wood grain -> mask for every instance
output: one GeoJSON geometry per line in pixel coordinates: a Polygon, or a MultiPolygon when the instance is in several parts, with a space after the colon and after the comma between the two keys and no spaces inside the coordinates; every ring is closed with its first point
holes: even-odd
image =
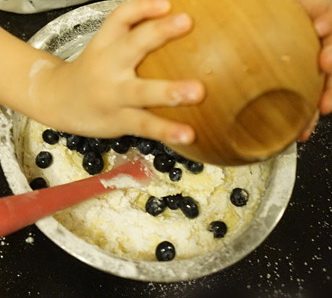
{"type": "Polygon", "coordinates": [[[316,109],[323,84],[323,77],[319,70],[318,61],[320,45],[310,20],[300,5],[295,0],[266,1],[256,0],[171,0],[174,12],[188,12],[194,20],[194,29],[190,34],[183,38],[174,41],[148,55],[137,69],[138,74],[145,78],[168,79],[186,79],[197,78],[203,81],[208,92],[204,103],[194,107],[160,108],[151,109],[156,114],[192,125],[196,129],[197,139],[192,146],[177,146],[172,148],[192,159],[222,165],[231,165],[244,164],[267,158],[279,152],[295,140],[310,121],[316,109]]]}

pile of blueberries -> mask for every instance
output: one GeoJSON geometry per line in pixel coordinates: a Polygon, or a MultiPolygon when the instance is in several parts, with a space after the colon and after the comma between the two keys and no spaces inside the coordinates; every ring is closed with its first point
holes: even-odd
{"type": "MultiPolygon", "coordinates": [[[[168,173],[171,181],[179,181],[182,176],[182,170],[175,167],[176,162],[182,163],[189,171],[195,174],[202,172],[204,167],[203,164],[189,160],[178,154],[168,147],[161,143],[153,140],[132,136],[125,136],[117,138],[108,139],[92,138],[88,138],[56,131],[51,129],[46,129],[42,135],[44,141],[52,145],[57,144],[61,136],[66,139],[66,145],[68,149],[76,151],[83,155],[82,167],[91,175],[98,174],[103,170],[104,164],[102,154],[109,151],[111,149],[120,154],[124,154],[128,152],[130,148],[135,147],[141,154],[145,155],[152,154],[154,157],[153,166],[159,171],[163,173],[168,173]]],[[[37,166],[44,168],[48,167],[52,162],[52,157],[50,153],[42,150],[38,155],[36,159],[37,166]]]]}
{"type": "MultiPolygon", "coordinates": [[[[157,216],[163,212],[167,207],[172,210],[180,209],[186,217],[191,218],[196,218],[199,214],[199,209],[198,204],[193,198],[189,197],[183,197],[181,193],[176,195],[172,195],[159,198],[152,196],[148,199],[146,203],[145,208],[148,213],[153,216],[157,216]]],[[[162,241],[156,248],[155,254],[158,261],[169,261],[175,258],[176,252],[175,248],[173,244],[167,241],[162,241]]],[[[246,205],[248,201],[249,197],[249,193],[245,189],[239,188],[234,188],[230,195],[230,200],[232,204],[238,207],[242,207],[246,205]]],[[[225,237],[228,229],[226,224],[222,221],[218,220],[210,223],[207,229],[213,233],[214,238],[221,238],[225,237]]]]}
{"type": "MultiPolygon", "coordinates": [[[[180,209],[186,217],[191,219],[196,218],[199,214],[199,210],[198,203],[192,198],[188,196],[185,197],[180,194],[171,195],[160,198],[150,196],[145,205],[146,212],[153,216],[157,216],[163,212],[167,207],[172,210],[180,209]]],[[[175,258],[176,252],[175,248],[173,244],[167,241],[162,241],[156,248],[155,254],[158,261],[169,261],[175,258]]],[[[208,230],[213,233],[215,238],[223,238],[227,231],[227,227],[225,223],[221,221],[215,221],[210,223],[208,230]]]]}
{"type": "MultiPolygon", "coordinates": [[[[93,138],[89,138],[56,131],[51,129],[47,129],[42,133],[42,137],[45,142],[51,145],[57,144],[61,138],[65,138],[66,147],[83,155],[82,166],[89,175],[94,175],[102,172],[104,167],[103,154],[111,150],[111,149],[120,154],[124,154],[128,152],[130,148],[136,148],[141,154],[146,155],[151,154],[154,156],[153,163],[155,169],[163,173],[168,173],[169,179],[174,182],[180,181],[182,176],[182,169],[176,167],[176,163],[181,163],[189,171],[194,174],[198,174],[202,172],[204,168],[204,164],[189,160],[180,155],[162,143],[153,140],[132,136],[125,136],[118,138],[107,139],[93,138]]],[[[145,208],[146,212],[153,216],[157,216],[163,212],[167,208],[173,210],[180,209],[185,216],[191,219],[196,218],[199,214],[199,207],[197,202],[193,198],[180,194],[175,195],[171,195],[160,198],[150,196],[146,203],[145,208]]],[[[156,248],[155,254],[158,261],[169,261],[175,258],[176,253],[174,245],[167,241],[162,241],[156,248]]],[[[238,207],[246,206],[249,196],[248,192],[244,189],[240,188],[235,188],[230,195],[230,200],[232,204],[238,207]]],[[[222,221],[213,221],[208,225],[208,230],[213,233],[214,238],[223,238],[227,232],[227,225],[222,221]]],[[[36,157],[35,162],[37,166],[44,169],[50,166],[53,161],[53,157],[51,153],[47,151],[40,151],[36,157]]],[[[37,177],[30,182],[30,186],[34,190],[48,187],[47,182],[41,177],[37,177]]]]}
{"type": "MultiPolygon", "coordinates": [[[[197,217],[199,213],[199,209],[197,203],[190,197],[184,197],[180,194],[176,194],[178,195],[166,196],[162,198],[158,198],[151,196],[148,200],[145,207],[147,212],[152,215],[156,216],[162,213],[167,207],[173,210],[180,208],[183,213],[189,218],[193,218],[197,217]]],[[[162,241],[156,248],[155,254],[158,261],[169,261],[175,258],[176,252],[175,248],[173,244],[167,241],[162,241]]],[[[234,188],[230,195],[230,200],[232,204],[238,207],[242,207],[246,205],[249,199],[249,193],[245,189],[239,188],[234,188]]],[[[225,237],[228,229],[226,223],[219,220],[217,220],[210,223],[207,229],[213,234],[214,238],[221,238],[225,237]]]]}
{"type": "Polygon", "coordinates": [[[194,199],[188,196],[185,197],[180,194],[171,195],[160,198],[154,197],[155,196],[150,196],[145,205],[146,212],[153,216],[156,216],[162,213],[167,207],[172,210],[180,209],[186,217],[191,218],[191,219],[195,218],[199,215],[199,211],[198,204],[194,199]]]}

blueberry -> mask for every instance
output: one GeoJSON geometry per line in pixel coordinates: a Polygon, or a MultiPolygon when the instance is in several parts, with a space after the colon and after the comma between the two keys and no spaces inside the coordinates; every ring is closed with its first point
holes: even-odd
{"type": "Polygon", "coordinates": [[[140,153],[146,155],[152,153],[153,149],[154,150],[156,143],[155,141],[146,139],[142,139],[138,142],[137,146],[137,150],[138,149],[140,153]]]}
{"type": "Polygon", "coordinates": [[[116,152],[120,154],[122,154],[127,153],[131,146],[130,142],[127,137],[122,137],[120,138],[112,139],[110,142],[111,148],[116,152]]]}
{"type": "Polygon", "coordinates": [[[162,213],[166,208],[166,204],[164,200],[153,196],[151,196],[147,201],[145,206],[146,212],[153,216],[156,216],[162,213]]]}
{"type": "Polygon", "coordinates": [[[87,142],[91,150],[91,151],[98,152],[99,152],[99,148],[101,144],[101,140],[97,138],[87,138],[87,142]]]}
{"type": "Polygon", "coordinates": [[[196,218],[199,214],[199,210],[197,202],[192,198],[190,197],[183,197],[180,201],[180,208],[182,212],[183,212],[185,216],[192,219],[192,218],[196,218]]]}
{"type": "Polygon", "coordinates": [[[222,238],[226,235],[227,231],[227,226],[224,222],[220,221],[214,221],[209,224],[208,230],[213,233],[215,239],[216,238],[222,238]]]}
{"type": "Polygon", "coordinates": [[[164,242],[159,243],[157,247],[156,246],[156,250],[155,254],[158,261],[170,261],[174,259],[176,254],[175,248],[173,244],[167,241],[162,241],[164,242]]]}
{"type": "Polygon", "coordinates": [[[104,139],[93,138],[89,138],[88,140],[89,148],[93,151],[100,153],[102,153],[101,154],[110,150],[110,144],[108,140],[104,139]]]}
{"type": "Polygon", "coordinates": [[[134,136],[126,136],[126,139],[127,137],[130,143],[131,147],[137,147],[142,138],[134,136]]]}
{"type": "Polygon", "coordinates": [[[156,156],[155,157],[153,163],[155,169],[163,173],[168,172],[173,168],[175,164],[175,160],[171,157],[165,154],[160,154],[156,156]]]}
{"type": "Polygon", "coordinates": [[[187,161],[184,157],[180,155],[172,149],[168,147],[165,144],[163,148],[164,150],[164,152],[168,155],[172,157],[178,162],[183,163],[187,161]]]}
{"type": "Polygon", "coordinates": [[[230,196],[231,203],[238,207],[241,207],[246,205],[248,201],[249,197],[249,193],[244,189],[240,188],[234,188],[231,193],[230,196]]]}
{"type": "Polygon", "coordinates": [[[177,153],[172,149],[165,145],[163,145],[163,149],[165,153],[173,157],[177,155],[177,153]]]}
{"type": "Polygon", "coordinates": [[[75,135],[70,135],[67,139],[66,145],[69,150],[77,150],[77,149],[82,141],[83,140],[82,137],[75,135]]]}
{"type": "Polygon", "coordinates": [[[159,142],[155,142],[155,144],[154,148],[151,153],[152,155],[156,156],[161,154],[165,154],[164,150],[164,146],[163,144],[159,142]]]}
{"type": "Polygon", "coordinates": [[[40,151],[36,157],[35,162],[38,167],[44,169],[48,167],[52,164],[53,160],[53,157],[50,152],[45,151],[40,151]]]}
{"type": "Polygon", "coordinates": [[[189,160],[187,161],[186,161],[184,165],[185,165],[185,166],[190,172],[194,174],[198,174],[202,172],[204,168],[204,165],[202,163],[196,162],[189,160]]]}
{"type": "Polygon", "coordinates": [[[182,199],[182,195],[180,194],[176,194],[178,195],[170,195],[163,197],[164,200],[166,204],[166,206],[172,210],[175,210],[179,208],[180,206],[180,200],[182,199]]]}
{"type": "Polygon", "coordinates": [[[187,159],[180,155],[176,155],[178,156],[174,157],[177,163],[178,162],[184,164],[187,162],[187,159]]]}
{"type": "Polygon", "coordinates": [[[140,139],[141,138],[134,136],[126,135],[121,137],[121,140],[126,143],[131,147],[136,147],[138,142],[140,139]]]}
{"type": "Polygon", "coordinates": [[[45,142],[52,145],[57,143],[59,140],[59,136],[58,132],[55,131],[51,129],[47,129],[42,133],[42,137],[45,142]]]}
{"type": "Polygon", "coordinates": [[[93,151],[90,148],[88,139],[86,138],[82,138],[78,145],[77,146],[76,150],[78,150],[76,151],[83,155],[90,151],[93,151]]]}
{"type": "Polygon", "coordinates": [[[93,151],[89,151],[91,152],[86,153],[83,158],[83,162],[82,164],[84,169],[91,175],[97,174],[101,172],[103,170],[104,164],[101,154],[93,151]]]}
{"type": "Polygon", "coordinates": [[[58,132],[58,133],[60,137],[69,138],[67,137],[72,136],[68,133],[64,132],[58,132]]]}
{"type": "Polygon", "coordinates": [[[30,180],[30,184],[29,182],[31,189],[36,190],[46,188],[48,187],[47,183],[44,178],[40,177],[36,177],[38,178],[34,178],[31,182],[30,180]]]}
{"type": "Polygon", "coordinates": [[[171,181],[176,182],[180,180],[182,176],[182,170],[179,168],[174,168],[169,171],[169,177],[171,181]]]}

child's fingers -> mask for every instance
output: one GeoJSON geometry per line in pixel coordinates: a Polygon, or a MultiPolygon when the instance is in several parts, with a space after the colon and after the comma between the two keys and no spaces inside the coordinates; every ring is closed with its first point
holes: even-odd
{"type": "Polygon", "coordinates": [[[331,5],[331,0],[306,0],[299,0],[299,1],[303,6],[304,7],[311,18],[311,19],[315,20],[316,19],[320,16],[326,13],[331,5]]]}
{"type": "Polygon", "coordinates": [[[320,104],[320,110],[321,114],[325,115],[331,113],[332,113],[332,77],[330,76],[329,76],[326,83],[326,88],[322,97],[320,104]]]}
{"type": "Polygon", "coordinates": [[[332,35],[324,39],[323,44],[323,48],[321,52],[320,59],[320,66],[324,72],[328,73],[328,74],[332,73],[332,35]]]}
{"type": "Polygon", "coordinates": [[[301,135],[299,138],[299,141],[303,142],[308,140],[310,137],[310,136],[314,130],[315,127],[319,119],[319,111],[317,110],[312,120],[309,125],[301,135]]]}
{"type": "Polygon", "coordinates": [[[150,80],[136,79],[132,81],[128,81],[121,85],[123,92],[121,98],[121,105],[127,107],[139,107],[137,108],[148,107],[175,106],[180,104],[187,105],[198,103],[204,98],[204,87],[199,81],[182,81],[172,82],[164,80],[150,80]]]}
{"type": "Polygon", "coordinates": [[[332,31],[332,12],[328,11],[330,12],[324,14],[320,16],[314,21],[314,25],[317,32],[320,37],[324,37],[331,33],[332,31]]]}
{"type": "Polygon", "coordinates": [[[320,108],[321,114],[326,115],[332,113],[332,89],[328,89],[323,96],[320,106],[320,108]]]}
{"type": "Polygon", "coordinates": [[[170,4],[168,0],[130,0],[132,1],[127,1],[120,5],[105,21],[101,29],[97,34],[107,41],[112,40],[121,36],[130,30],[132,26],[146,19],[160,16],[166,14],[170,9],[170,4]]]}
{"type": "Polygon", "coordinates": [[[188,15],[183,13],[162,18],[162,19],[147,21],[131,31],[126,39],[125,37],[125,43],[128,48],[133,49],[128,53],[131,57],[126,57],[131,65],[136,66],[146,54],[161,46],[166,43],[170,39],[178,37],[188,32],[192,25],[192,21],[188,15]]]}
{"type": "Polygon", "coordinates": [[[173,144],[189,144],[193,142],[195,137],[194,130],[189,126],[185,124],[181,124],[176,122],[159,117],[145,110],[137,109],[132,109],[128,108],[121,111],[119,116],[123,119],[128,119],[128,121],[124,121],[121,125],[121,130],[126,134],[137,135],[143,137],[159,140],[166,143],[173,144]]]}

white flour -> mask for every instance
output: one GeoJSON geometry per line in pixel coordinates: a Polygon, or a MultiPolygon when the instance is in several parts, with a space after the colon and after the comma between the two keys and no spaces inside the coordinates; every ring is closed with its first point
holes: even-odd
{"type": "Polygon", "coordinates": [[[30,99],[35,100],[36,100],[36,88],[39,84],[38,83],[38,78],[41,73],[46,70],[50,70],[56,66],[51,62],[47,60],[43,59],[39,59],[34,62],[31,67],[29,74],[28,73],[29,79],[29,86],[28,95],[30,99]]]}
{"type": "MultiPolygon", "coordinates": [[[[189,172],[181,165],[176,165],[184,171],[180,182],[171,182],[166,174],[155,171],[151,165],[156,178],[143,192],[138,189],[116,190],[103,197],[92,199],[56,214],[55,217],[67,228],[90,243],[97,245],[108,252],[123,257],[134,259],[155,260],[155,248],[161,242],[166,240],[172,242],[176,248],[177,258],[190,258],[218,248],[237,235],[246,227],[246,223],[250,221],[265,189],[270,167],[268,163],[246,167],[228,168],[220,168],[206,164],[204,170],[201,174],[196,175],[189,172]],[[145,211],[145,203],[150,195],[160,197],[179,193],[194,198],[199,204],[200,215],[194,219],[189,219],[179,210],[167,210],[156,217],[152,216],[145,211]],[[247,206],[240,208],[232,205],[229,198],[230,193],[234,187],[244,188],[251,194],[247,206]],[[224,239],[215,239],[212,233],[207,230],[210,221],[221,220],[227,224],[228,231],[224,239]]],[[[29,180],[42,175],[51,186],[83,178],[90,176],[81,168],[82,157],[79,153],[68,150],[63,144],[51,145],[44,143],[41,136],[45,127],[30,120],[25,132],[24,147],[24,170],[29,180]],[[42,150],[50,151],[53,156],[53,163],[49,168],[41,169],[34,164],[35,156],[42,150]]],[[[118,154],[111,151],[105,159],[105,170],[111,169],[118,154]]],[[[146,156],[147,162],[151,164],[151,156],[146,156]]]]}

